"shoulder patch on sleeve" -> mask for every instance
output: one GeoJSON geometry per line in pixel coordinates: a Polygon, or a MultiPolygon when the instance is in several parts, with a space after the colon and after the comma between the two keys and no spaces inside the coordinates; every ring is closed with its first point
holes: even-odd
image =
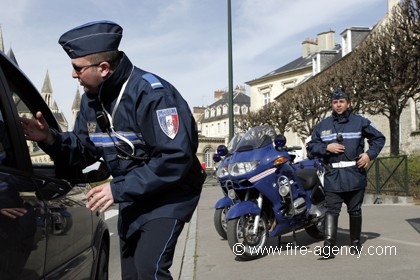
{"type": "Polygon", "coordinates": [[[170,139],[174,139],[178,132],[179,128],[179,117],[176,108],[165,108],[167,109],[162,109],[156,111],[159,124],[161,129],[170,139]]]}
{"type": "Polygon", "coordinates": [[[154,75],[150,73],[145,73],[147,74],[142,75],[142,78],[147,81],[151,85],[153,89],[156,89],[163,88],[163,86],[159,80],[159,79],[154,76],[154,75]]]}

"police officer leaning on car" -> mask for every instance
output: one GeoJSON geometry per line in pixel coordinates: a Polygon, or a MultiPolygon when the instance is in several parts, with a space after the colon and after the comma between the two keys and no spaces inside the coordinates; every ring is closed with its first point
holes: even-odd
{"type": "Polygon", "coordinates": [[[87,23],[72,29],[61,36],[59,42],[70,58],[73,66],[72,78],[78,79],[85,90],[73,132],[59,133],[49,128],[40,111],[36,114],[36,120],[23,119],[22,123],[27,139],[39,142],[41,148],[51,155],[57,165],[70,167],[87,167],[102,157],[112,174],[112,180],[90,190],[87,195],[88,200],[87,207],[94,211],[98,209],[103,212],[109,208],[114,202],[119,204],[119,214],[118,229],[120,238],[121,270],[123,279],[172,279],[169,269],[172,263],[176,243],[185,223],[189,221],[198,203],[204,178],[201,166],[195,154],[198,146],[198,136],[194,119],[187,104],[175,87],[160,77],[135,67],[125,54],[118,49],[122,34],[122,28],[116,23],[109,21],[99,21],[87,23]]]}
{"type": "Polygon", "coordinates": [[[360,240],[362,221],[362,212],[361,208],[367,183],[366,168],[372,160],[376,158],[385,144],[385,137],[367,118],[352,113],[350,107],[350,100],[347,94],[338,87],[331,96],[332,115],[321,121],[315,128],[307,145],[308,152],[316,157],[322,157],[327,165],[327,171],[324,178],[327,211],[325,221],[325,237],[322,255],[326,258],[334,258],[331,248],[336,245],[337,225],[342,203],[346,203],[350,222],[350,248],[352,253],[360,252],[361,248],[360,240]],[[365,152],[365,139],[368,139],[369,149],[365,152]]]}

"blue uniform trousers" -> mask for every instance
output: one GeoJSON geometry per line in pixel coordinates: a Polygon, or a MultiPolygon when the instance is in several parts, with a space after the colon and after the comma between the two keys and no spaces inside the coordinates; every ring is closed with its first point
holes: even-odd
{"type": "Polygon", "coordinates": [[[120,238],[121,262],[121,274],[123,280],[154,280],[173,279],[169,270],[172,264],[176,243],[185,223],[179,220],[171,218],[157,218],[146,223],[140,227],[140,229],[127,240],[120,238]]]}
{"type": "Polygon", "coordinates": [[[353,191],[345,192],[326,192],[326,202],[327,212],[335,215],[339,215],[341,210],[342,205],[343,201],[347,206],[347,211],[350,216],[361,216],[361,207],[363,202],[365,189],[361,189],[353,191]]]}

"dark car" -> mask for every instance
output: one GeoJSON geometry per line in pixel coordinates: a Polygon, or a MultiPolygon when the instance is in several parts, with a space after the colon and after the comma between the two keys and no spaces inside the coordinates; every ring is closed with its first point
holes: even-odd
{"type": "Polygon", "coordinates": [[[72,178],[59,178],[59,169],[49,157],[38,146],[36,142],[26,141],[20,122],[20,117],[33,118],[36,111],[41,111],[51,127],[61,130],[53,114],[40,94],[15,63],[0,51],[0,280],[14,279],[97,279],[102,280],[108,278],[109,242],[109,231],[101,213],[91,211],[85,207],[85,195],[90,187],[89,182],[104,180],[109,174],[96,170],[86,173],[81,170],[74,170],[72,178]]]}

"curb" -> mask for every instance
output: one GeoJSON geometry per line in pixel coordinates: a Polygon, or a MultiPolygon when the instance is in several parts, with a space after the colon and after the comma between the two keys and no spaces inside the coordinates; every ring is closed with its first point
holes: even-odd
{"type": "Polygon", "coordinates": [[[173,264],[170,270],[174,279],[183,280],[193,280],[195,271],[195,259],[196,239],[197,217],[197,209],[196,209],[190,221],[191,222],[186,223],[184,228],[181,234],[178,239],[177,245],[174,256],[173,264]]]}
{"type": "Polygon", "coordinates": [[[364,202],[362,203],[367,204],[414,204],[414,200],[413,197],[409,196],[395,196],[387,195],[373,194],[369,194],[365,193],[364,202]]]}

